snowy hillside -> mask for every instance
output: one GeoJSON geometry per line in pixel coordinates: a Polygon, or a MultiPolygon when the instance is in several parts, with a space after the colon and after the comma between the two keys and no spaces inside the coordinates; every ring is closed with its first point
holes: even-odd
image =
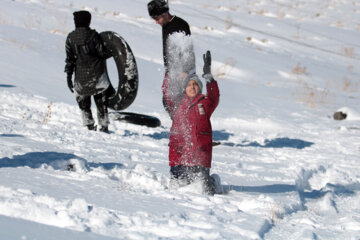
{"type": "MultiPolygon", "coordinates": [[[[161,88],[163,73],[161,29],[148,15],[146,5],[148,0],[95,1],[89,0],[0,0],[0,239],[8,240],[19,239],[216,239],[360,239],[360,16],[360,2],[355,0],[309,0],[301,1],[271,0],[222,0],[170,0],[170,12],[183,18],[190,24],[196,53],[197,72],[202,72],[202,54],[211,49],[213,60],[212,73],[218,81],[220,90],[220,103],[212,118],[213,138],[222,144],[214,147],[212,173],[217,173],[221,178],[224,193],[213,196],[203,195],[196,184],[174,191],[169,188],[168,140],[171,121],[161,105],[161,88]],[[152,128],[110,120],[110,134],[90,132],[82,126],[80,113],[73,94],[67,88],[64,68],[66,35],[74,29],[72,11],[87,9],[92,13],[92,27],[99,31],[115,31],[129,43],[137,61],[139,73],[139,92],[134,102],[126,111],[156,116],[162,121],[162,127],[152,128]],[[333,113],[339,110],[347,114],[347,119],[340,121],[333,120],[333,113]]],[[[108,60],[109,71],[113,84],[117,85],[115,64],[108,60]]]]}

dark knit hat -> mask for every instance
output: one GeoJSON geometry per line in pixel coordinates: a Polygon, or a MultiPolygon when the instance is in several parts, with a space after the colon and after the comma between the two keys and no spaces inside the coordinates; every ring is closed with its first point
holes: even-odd
{"type": "Polygon", "coordinates": [[[148,6],[148,10],[149,14],[152,18],[158,17],[165,13],[169,12],[169,8],[167,0],[153,0],[149,2],[147,6],[148,6]]]}
{"type": "Polygon", "coordinates": [[[194,80],[197,84],[199,87],[199,92],[202,93],[203,84],[202,83],[198,76],[195,73],[189,74],[184,80],[183,86],[184,92],[190,80],[194,80]]]}
{"type": "Polygon", "coordinates": [[[89,27],[90,25],[91,20],[91,16],[90,12],[86,11],[78,11],[73,13],[74,17],[74,22],[76,27],[89,27]]]}

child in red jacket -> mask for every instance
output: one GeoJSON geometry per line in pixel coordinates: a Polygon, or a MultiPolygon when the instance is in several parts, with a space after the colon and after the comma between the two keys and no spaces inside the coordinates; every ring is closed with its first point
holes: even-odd
{"type": "Polygon", "coordinates": [[[213,78],[211,74],[211,55],[208,50],[204,57],[204,72],[203,76],[206,80],[207,95],[202,94],[202,83],[196,74],[188,75],[184,82],[184,92],[179,95],[174,97],[174,93],[170,91],[171,87],[168,83],[163,90],[164,98],[169,108],[173,122],[170,130],[169,151],[169,160],[171,179],[171,184],[185,185],[198,180],[203,182],[205,192],[211,195],[215,194],[215,180],[210,176],[210,172],[212,155],[212,129],[210,121],[211,116],[219,102],[219,91],[217,83],[213,78]]]}

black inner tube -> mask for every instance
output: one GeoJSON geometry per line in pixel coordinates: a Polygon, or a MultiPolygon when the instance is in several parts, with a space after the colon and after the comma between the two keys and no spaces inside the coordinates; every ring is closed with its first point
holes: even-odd
{"type": "Polygon", "coordinates": [[[111,85],[107,91],[107,97],[108,95],[107,103],[108,107],[114,110],[123,110],[130,106],[133,102],[137,96],[138,84],[138,71],[136,61],[131,49],[127,42],[119,35],[117,33],[109,31],[101,32],[100,35],[104,43],[105,48],[110,55],[109,57],[113,57],[118,71],[118,77],[119,81],[117,90],[111,85]]]}

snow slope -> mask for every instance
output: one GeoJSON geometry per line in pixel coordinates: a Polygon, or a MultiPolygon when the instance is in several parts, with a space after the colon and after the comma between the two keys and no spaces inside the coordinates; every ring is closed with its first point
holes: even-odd
{"type": "MultiPolygon", "coordinates": [[[[175,191],[169,188],[168,139],[171,122],[162,106],[160,89],[163,75],[161,29],[148,15],[145,0],[100,1],[90,0],[1,0],[0,5],[0,163],[0,239],[353,239],[360,240],[360,110],[359,106],[360,68],[360,43],[360,2],[343,0],[313,1],[256,0],[252,1],[170,0],[171,12],[187,20],[191,26],[196,54],[197,72],[202,72],[202,54],[209,49],[213,58],[213,73],[219,84],[221,96],[220,103],[212,118],[214,140],[222,143],[214,148],[212,172],[220,174],[224,195],[204,196],[196,184],[175,191]],[[117,32],[126,39],[135,55],[139,70],[140,84],[137,98],[127,111],[157,116],[162,122],[162,127],[150,128],[111,120],[110,135],[84,130],[74,97],[67,88],[64,70],[64,45],[66,36],[73,28],[72,11],[86,9],[92,12],[92,27],[100,32],[109,30],[117,32]],[[338,109],[348,114],[347,120],[334,121],[332,115],[338,109]]],[[[116,82],[115,64],[108,61],[111,78],[116,82]]]]}

